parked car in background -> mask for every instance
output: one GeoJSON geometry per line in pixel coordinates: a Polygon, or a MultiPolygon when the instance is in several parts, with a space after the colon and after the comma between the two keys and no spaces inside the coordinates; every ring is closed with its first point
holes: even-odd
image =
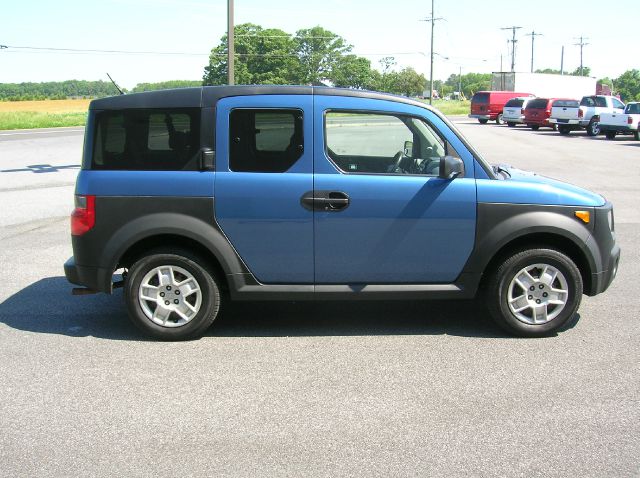
{"type": "Polygon", "coordinates": [[[622,113],[625,106],[618,98],[612,96],[598,95],[592,95],[590,96],[584,96],[578,105],[573,103],[563,106],[553,106],[551,112],[551,116],[549,122],[557,125],[558,132],[565,135],[570,133],[572,130],[585,129],[589,136],[595,136],[600,133],[599,122],[601,113],[622,113]]]}
{"type": "Polygon", "coordinates": [[[537,130],[541,127],[549,127],[555,130],[558,126],[555,124],[550,124],[549,119],[551,115],[551,110],[553,106],[565,106],[573,104],[578,105],[578,101],[571,99],[545,98],[536,98],[526,104],[524,112],[524,123],[533,130],[537,130]]]}
{"type": "Polygon", "coordinates": [[[607,139],[614,139],[617,134],[633,134],[636,141],[640,139],[640,102],[632,102],[627,104],[623,113],[602,113],[600,117],[600,130],[605,134],[607,139]]]}
{"type": "Polygon", "coordinates": [[[471,101],[471,111],[468,117],[477,119],[482,124],[486,124],[489,120],[496,121],[496,124],[502,124],[503,120],[503,110],[506,103],[511,99],[517,97],[533,97],[534,95],[527,93],[507,91],[481,91],[474,94],[471,101]]]}
{"type": "Polygon", "coordinates": [[[517,123],[524,123],[524,114],[527,104],[535,97],[518,97],[508,100],[503,109],[503,121],[506,122],[509,127],[515,127],[517,123]]]}

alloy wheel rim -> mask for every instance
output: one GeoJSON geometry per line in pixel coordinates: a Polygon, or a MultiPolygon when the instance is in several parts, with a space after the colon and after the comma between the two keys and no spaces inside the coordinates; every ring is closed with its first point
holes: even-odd
{"type": "Polygon", "coordinates": [[[203,295],[199,284],[195,277],[186,269],[173,265],[163,265],[151,269],[143,278],[139,287],[138,298],[139,304],[146,317],[155,324],[165,327],[174,328],[186,325],[197,315],[201,308],[203,295]]]}
{"type": "Polygon", "coordinates": [[[516,273],[509,284],[507,300],[510,311],[520,321],[529,325],[539,325],[547,323],[555,319],[566,307],[569,296],[568,281],[562,272],[557,268],[548,264],[540,263],[526,266],[516,273]]]}

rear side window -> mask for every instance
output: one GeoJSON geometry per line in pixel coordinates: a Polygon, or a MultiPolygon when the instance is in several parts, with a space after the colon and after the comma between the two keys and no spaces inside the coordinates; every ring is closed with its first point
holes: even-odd
{"type": "Polygon", "coordinates": [[[552,105],[552,107],[578,107],[580,103],[576,100],[555,100],[552,105]]]}
{"type": "Polygon", "coordinates": [[[511,99],[504,105],[507,107],[520,107],[523,105],[524,101],[523,99],[511,99]]]}
{"type": "Polygon", "coordinates": [[[116,111],[97,111],[95,118],[94,145],[91,163],[91,169],[114,170],[196,170],[198,162],[199,140],[199,123],[200,111],[197,107],[188,109],[136,109],[116,111]]]}
{"type": "Polygon", "coordinates": [[[296,109],[235,109],[230,112],[230,147],[229,166],[232,171],[243,172],[285,172],[302,156],[304,148],[303,127],[303,111],[296,109]]]}
{"type": "Polygon", "coordinates": [[[527,104],[526,109],[544,109],[547,107],[548,99],[544,98],[538,98],[531,101],[527,104]]]}
{"type": "Polygon", "coordinates": [[[477,93],[473,95],[472,99],[472,103],[485,104],[489,103],[489,94],[487,93],[477,93]]]}

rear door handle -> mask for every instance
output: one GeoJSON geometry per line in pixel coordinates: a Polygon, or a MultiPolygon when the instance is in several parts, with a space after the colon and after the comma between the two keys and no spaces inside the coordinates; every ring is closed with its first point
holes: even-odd
{"type": "Polygon", "coordinates": [[[346,193],[339,191],[323,191],[318,190],[314,191],[308,191],[302,196],[300,201],[302,206],[308,210],[313,210],[335,212],[346,209],[350,203],[350,199],[346,193]]]}

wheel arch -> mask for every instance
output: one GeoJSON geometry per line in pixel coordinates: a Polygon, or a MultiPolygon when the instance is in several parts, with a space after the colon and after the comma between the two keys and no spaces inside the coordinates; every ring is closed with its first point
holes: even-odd
{"type": "Polygon", "coordinates": [[[591,286],[592,277],[590,264],[584,251],[572,240],[565,236],[551,232],[538,232],[534,233],[526,234],[514,238],[503,244],[495,253],[487,263],[483,270],[483,278],[498,268],[499,264],[512,254],[519,250],[547,248],[556,250],[564,254],[572,260],[578,268],[582,277],[583,285],[583,294],[592,289],[591,286]]]}
{"type": "Polygon", "coordinates": [[[163,247],[174,247],[189,250],[204,258],[223,283],[228,286],[227,276],[233,274],[241,274],[249,272],[247,268],[227,239],[216,224],[210,224],[194,217],[175,213],[147,215],[127,223],[113,234],[103,250],[101,263],[106,265],[101,283],[105,285],[110,283],[113,272],[119,268],[130,266],[133,262],[147,251],[163,247]]]}

